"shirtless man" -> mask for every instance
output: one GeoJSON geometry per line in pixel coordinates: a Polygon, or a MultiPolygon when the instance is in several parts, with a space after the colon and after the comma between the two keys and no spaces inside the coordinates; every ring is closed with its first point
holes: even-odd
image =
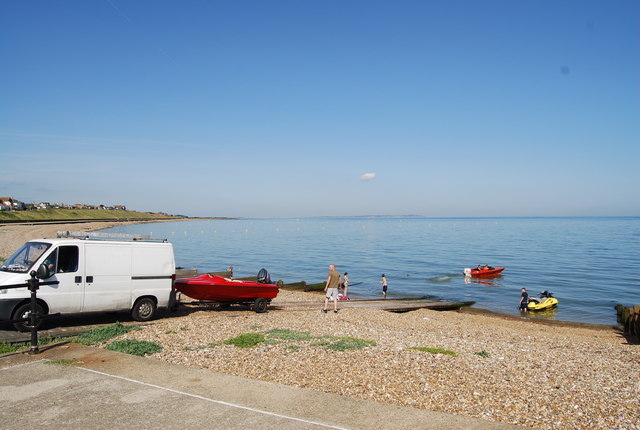
{"type": "Polygon", "coordinates": [[[386,276],[383,273],[381,276],[382,280],[377,282],[382,284],[382,290],[383,298],[385,298],[386,300],[387,294],[387,289],[388,285],[386,276]]]}

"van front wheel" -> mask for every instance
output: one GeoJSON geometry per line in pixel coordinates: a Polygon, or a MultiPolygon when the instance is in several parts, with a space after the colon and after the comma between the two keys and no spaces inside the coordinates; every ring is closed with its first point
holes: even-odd
{"type": "MultiPolygon", "coordinates": [[[[31,313],[31,304],[27,303],[22,305],[16,309],[13,315],[13,319],[29,318],[31,313]]],[[[13,324],[14,328],[19,331],[24,332],[30,331],[32,327],[29,321],[24,321],[22,322],[17,322],[13,324]]],[[[45,315],[44,310],[41,305],[37,304],[36,309],[37,312],[41,317],[45,315]]],[[[43,320],[39,319],[38,318],[35,328],[39,328],[43,320]]]]}
{"type": "Polygon", "coordinates": [[[133,319],[137,321],[143,322],[151,320],[155,316],[156,310],[156,305],[154,300],[150,298],[146,297],[138,300],[133,306],[131,314],[133,319]]]}

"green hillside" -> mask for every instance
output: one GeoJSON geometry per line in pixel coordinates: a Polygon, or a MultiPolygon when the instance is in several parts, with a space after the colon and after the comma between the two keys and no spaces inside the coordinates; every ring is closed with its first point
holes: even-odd
{"type": "Polygon", "coordinates": [[[44,209],[42,210],[16,211],[0,211],[0,222],[58,221],[73,220],[95,220],[114,221],[130,219],[135,220],[174,219],[179,219],[184,217],[161,214],[156,214],[125,210],[78,209],[44,209]]]}

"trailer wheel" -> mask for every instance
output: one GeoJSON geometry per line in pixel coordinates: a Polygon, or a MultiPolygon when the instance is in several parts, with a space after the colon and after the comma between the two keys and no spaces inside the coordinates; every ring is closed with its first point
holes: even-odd
{"type": "MultiPolygon", "coordinates": [[[[31,303],[25,303],[17,308],[14,313],[12,319],[28,318],[31,313],[31,303]]],[[[32,327],[29,321],[19,322],[13,323],[14,328],[19,331],[24,332],[30,331],[32,327]]],[[[37,313],[41,316],[45,316],[45,312],[43,308],[40,304],[36,304],[36,309],[37,313]]],[[[39,319],[35,326],[36,328],[40,327],[43,320],[39,319]]]]}
{"type": "Polygon", "coordinates": [[[251,309],[257,313],[262,313],[266,312],[267,308],[267,300],[263,298],[257,298],[254,302],[252,307],[253,308],[251,309]]]}
{"type": "Polygon", "coordinates": [[[134,305],[131,314],[133,319],[137,321],[143,322],[151,320],[155,316],[156,310],[156,304],[154,300],[148,297],[140,298],[134,305]]]}

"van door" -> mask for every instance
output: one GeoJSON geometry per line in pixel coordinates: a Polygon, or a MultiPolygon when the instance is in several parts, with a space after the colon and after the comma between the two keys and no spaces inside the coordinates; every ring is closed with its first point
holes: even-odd
{"type": "Polygon", "coordinates": [[[46,257],[43,262],[53,274],[47,281],[58,281],[58,284],[40,286],[38,296],[47,302],[50,313],[76,313],[81,311],[83,300],[83,278],[80,269],[80,254],[78,245],[63,245],[54,248],[46,257]]]}
{"type": "Polygon", "coordinates": [[[156,298],[158,307],[167,307],[171,293],[173,275],[175,272],[175,264],[172,245],[168,243],[136,243],[132,249],[133,254],[132,267],[132,297],[135,302],[136,297],[148,296],[152,296],[156,298]]]}
{"type": "Polygon", "coordinates": [[[128,310],[131,306],[131,270],[132,260],[131,245],[126,243],[113,243],[98,242],[85,244],[85,273],[84,280],[85,288],[83,312],[128,310]]]}

